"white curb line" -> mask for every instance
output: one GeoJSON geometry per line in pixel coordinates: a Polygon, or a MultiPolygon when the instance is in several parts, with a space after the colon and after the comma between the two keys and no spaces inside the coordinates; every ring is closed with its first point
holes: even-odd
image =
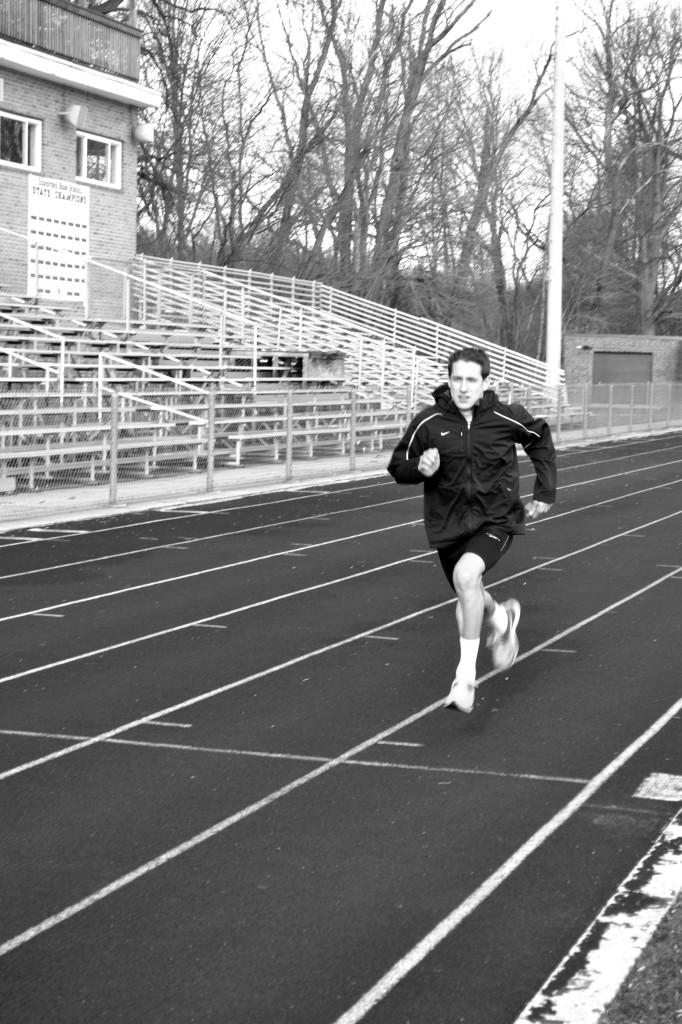
{"type": "Polygon", "coordinates": [[[596,1024],[608,1005],[618,993],[628,974],[659,924],[682,890],[682,809],[664,829],[648,853],[643,857],[612,898],[570,951],[514,1024],[596,1024]]]}

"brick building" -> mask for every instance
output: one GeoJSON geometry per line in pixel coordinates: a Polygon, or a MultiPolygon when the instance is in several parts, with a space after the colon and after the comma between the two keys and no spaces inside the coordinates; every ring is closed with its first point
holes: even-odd
{"type": "Polygon", "coordinates": [[[563,345],[563,363],[567,384],[578,384],[668,382],[682,381],[682,337],[673,336],[607,335],[589,334],[566,334],[563,345]]]}
{"type": "Polygon", "coordinates": [[[137,146],[151,142],[150,128],[144,121],[144,110],[158,104],[158,94],[139,83],[140,32],[132,23],[135,8],[131,0],[126,22],[70,0],[2,0],[0,7],[0,289],[13,295],[30,296],[49,305],[82,309],[89,317],[120,318],[123,311],[123,284],[116,272],[127,269],[136,251],[137,146]]]}

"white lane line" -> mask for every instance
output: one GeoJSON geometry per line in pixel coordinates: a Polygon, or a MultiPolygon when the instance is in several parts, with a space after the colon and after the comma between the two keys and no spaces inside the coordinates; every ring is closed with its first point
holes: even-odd
{"type": "Polygon", "coordinates": [[[546,653],[566,654],[570,655],[574,655],[577,651],[575,649],[557,648],[553,647],[551,648],[546,648],[546,653]]]}
{"type": "MultiPolygon", "coordinates": [[[[398,961],[351,1007],[336,1020],[334,1024],[357,1024],[380,1002],[389,994],[402,979],[429,956],[439,944],[443,941],[494,892],[533,854],[579,810],[619,771],[682,710],[682,697],[645,731],[590,780],[588,784],[524,843],[466,899],[456,907],[428,933],[403,957],[398,961]]],[[[573,1024],[587,1024],[588,1018],[573,1018],[573,1024]]],[[[539,1019],[531,1016],[528,1021],[539,1019]]]]}
{"type": "MultiPolygon", "coordinates": [[[[239,748],[212,747],[192,744],[182,744],[158,741],[129,739],[116,737],[105,740],[105,744],[193,753],[209,754],[302,762],[328,763],[329,757],[266,751],[261,751],[239,748]]],[[[0,735],[60,740],[65,742],[89,740],[89,736],[82,735],[36,731],[0,729],[0,735]]],[[[153,726],[154,722],[144,723],[153,726]]]]}
{"type": "MultiPolygon", "coordinates": [[[[577,507],[563,512],[558,512],[538,518],[531,523],[533,529],[545,522],[551,521],[598,508],[607,508],[630,497],[635,497],[678,485],[682,482],[682,478],[678,477],[677,479],[671,480],[635,491],[628,492],[595,502],[577,507]]],[[[597,478],[596,480],[581,482],[575,485],[568,485],[562,490],[569,490],[573,487],[581,486],[584,484],[601,483],[597,478]]],[[[527,495],[526,497],[532,497],[532,495],[527,495]]]]}
{"type": "MultiPolygon", "coordinates": [[[[682,710],[682,697],[676,703],[585,786],[568,804],[543,826],[511,857],[403,958],[336,1023],[349,1024],[358,1021],[467,917],[532,853],[580,808],[642,747],[682,710]]],[[[339,766],[345,763],[444,706],[441,699],[364,741],[189,839],[31,927],[0,945],[0,956],[6,954],[219,834],[339,766]]],[[[83,748],[112,738],[139,724],[192,705],[249,680],[241,680],[206,694],[191,698],[173,707],[112,730],[3,773],[0,780],[83,748]]],[[[664,582],[667,575],[599,612],[564,630],[551,639],[520,655],[517,662],[525,660],[548,644],[580,629],[664,582]]],[[[348,638],[283,664],[282,668],[347,644],[357,638],[348,638]]],[[[263,678],[277,669],[272,668],[255,674],[248,679],[263,678]]],[[[425,610],[404,617],[398,621],[406,621],[429,611],[425,610]]],[[[483,676],[478,685],[498,674],[493,671],[483,676]]]]}
{"type": "MultiPolygon", "coordinates": [[[[504,779],[542,782],[556,784],[583,785],[590,780],[584,778],[544,775],[533,773],[459,767],[387,762],[382,760],[349,758],[344,764],[354,767],[365,767],[375,769],[388,769],[460,776],[492,777],[504,779]]],[[[107,744],[193,753],[202,753],[239,757],[325,764],[332,760],[327,756],[320,756],[271,751],[263,751],[241,748],[227,748],[144,740],[115,738],[103,741],[107,744]]],[[[0,735],[15,736],[30,738],[55,739],[67,742],[87,739],[87,736],[58,733],[0,729],[0,735]]],[[[379,741],[378,745],[410,746],[410,744],[391,744],[387,741],[379,741]]]]}
{"type": "Polygon", "coordinates": [[[193,727],[192,723],[185,723],[156,719],[149,725],[173,728],[189,729],[193,727]]]}
{"type": "Polygon", "coordinates": [[[32,527],[27,531],[31,533],[52,534],[58,534],[66,536],[77,536],[91,533],[89,530],[77,529],[69,529],[57,527],[32,527]]]}
{"type": "MultiPolygon", "coordinates": [[[[205,625],[243,612],[255,610],[277,602],[325,588],[426,557],[433,553],[428,551],[406,559],[399,560],[343,577],[291,591],[197,620],[160,630],[55,662],[25,670],[0,678],[0,684],[10,682],[28,675],[58,667],[86,658],[168,635],[182,630],[205,625]]],[[[156,583],[147,584],[51,606],[30,613],[26,612],[0,618],[0,623],[34,614],[38,611],[48,611],[121,594],[160,584],[156,583]]],[[[629,535],[630,530],[626,530],[555,558],[552,562],[562,562],[613,541],[629,535]]],[[[533,566],[496,582],[495,586],[537,571],[539,567],[533,566]]],[[[163,582],[178,582],[208,572],[217,571],[225,566],[209,570],[203,570],[168,579],[163,582]]],[[[647,528],[656,525],[682,514],[679,510],[646,523],[647,528]]],[[[324,546],[338,541],[328,541],[315,546],[324,546]]],[[[378,630],[369,630],[366,635],[372,636],[378,630]]],[[[380,531],[369,531],[368,535],[375,533],[380,531]]],[[[249,561],[262,560],[258,558],[249,561]]]]}
{"type": "MultiPolygon", "coordinates": [[[[239,498],[234,499],[234,504],[212,509],[197,510],[191,507],[191,502],[178,505],[161,505],[152,510],[156,514],[154,518],[136,520],[128,523],[117,523],[89,530],[90,535],[115,533],[207,515],[218,516],[252,509],[296,502],[302,497],[330,494],[335,495],[371,489],[395,487],[394,481],[380,478],[384,475],[377,472],[366,482],[359,482],[349,479],[350,486],[318,491],[307,491],[294,483],[286,497],[268,499],[248,504],[239,504],[239,498]],[[170,514],[158,516],[165,512],[170,514]]],[[[671,452],[682,446],[675,444],[649,449],[645,449],[646,438],[609,443],[605,445],[596,443],[588,449],[595,454],[602,452],[616,452],[620,449],[641,448],[635,454],[646,458],[658,454],[671,452]]],[[[596,459],[567,466],[570,471],[594,467],[635,457],[629,454],[615,454],[608,458],[596,459]]],[[[42,543],[51,538],[29,536],[15,539],[20,543],[42,543]]],[[[217,496],[213,499],[203,498],[203,504],[219,503],[225,500],[225,496],[217,496]]],[[[47,571],[68,566],[64,565],[31,570],[26,573],[47,571]]],[[[582,447],[571,449],[570,444],[567,449],[569,454],[580,454],[586,449],[582,447]]],[[[413,494],[400,501],[415,501],[420,499],[420,494],[413,494]]],[[[654,463],[641,469],[655,469],[659,464],[654,463]]],[[[314,517],[303,517],[295,522],[305,522],[314,517]]],[[[0,543],[6,534],[0,533],[0,543]]],[[[392,504],[393,500],[379,504],[392,504]]],[[[83,563],[77,562],[67,565],[77,565],[83,563]]],[[[104,558],[117,557],[113,554],[104,558]]],[[[122,555],[137,553],[132,551],[122,555]]]]}
{"type": "MultiPolygon", "coordinates": [[[[19,765],[0,773],[0,781],[51,761],[112,738],[139,726],[153,721],[159,717],[171,714],[266,677],[355,642],[370,635],[375,630],[366,630],[343,639],[305,653],[294,658],[262,670],[187,699],[177,704],[159,710],[58,751],[24,764],[19,765]]],[[[394,626],[440,609],[454,602],[455,598],[451,598],[383,624],[383,626],[394,626]]],[[[81,655],[73,659],[66,659],[62,664],[74,660],[80,660],[81,655]]],[[[386,735],[390,735],[393,730],[387,730],[386,735]]],[[[522,660],[522,655],[516,660],[522,660]]]]}
{"type": "MultiPolygon", "coordinates": [[[[147,634],[68,657],[48,664],[41,665],[15,673],[0,678],[0,684],[5,684],[30,675],[56,668],[85,659],[176,633],[188,629],[209,625],[215,620],[228,618],[243,612],[256,610],[274,603],[346,582],[404,564],[408,559],[385,564],[342,577],[309,586],[226,611],[221,612],[207,618],[183,623],[147,634]]],[[[433,607],[440,607],[444,604],[451,603],[453,599],[433,607]]],[[[375,630],[369,630],[360,635],[369,635],[375,630]]],[[[424,556],[411,556],[417,558],[424,556]]]]}
{"type": "Polygon", "coordinates": [[[409,771],[460,776],[490,777],[513,780],[534,781],[545,783],[560,784],[575,786],[585,784],[590,780],[583,778],[567,777],[508,771],[499,771],[483,769],[404,763],[352,758],[343,764],[363,767],[397,769],[404,771],[409,771]]]}
{"type": "MultiPolygon", "coordinates": [[[[199,544],[207,541],[220,540],[252,533],[257,533],[285,526],[302,524],[328,518],[400,504],[413,501],[414,497],[400,497],[390,501],[376,502],[351,508],[325,512],[317,515],[301,517],[264,524],[262,523],[247,527],[194,538],[191,544],[199,544]]],[[[170,550],[177,545],[172,541],[148,547],[141,547],[80,560],[32,569],[0,576],[1,581],[65,569],[94,564],[105,561],[170,550]]],[[[420,517],[399,525],[413,525],[422,522],[420,517]]],[[[274,551],[271,555],[262,557],[277,557],[281,552],[274,551]]],[[[332,543],[335,541],[327,541],[323,543],[332,543]]],[[[307,545],[312,548],[318,545],[307,545]]],[[[373,532],[383,532],[379,529],[373,532]]],[[[396,528],[391,526],[384,529],[396,528]]]]}
{"type": "MultiPolygon", "coordinates": [[[[621,461],[625,458],[630,459],[636,456],[649,457],[654,454],[667,453],[671,452],[682,447],[681,443],[673,443],[662,447],[639,451],[632,453],[615,454],[608,458],[581,463],[571,467],[572,469],[589,467],[595,465],[600,465],[610,462],[621,461]]],[[[617,453],[619,449],[627,449],[633,447],[639,448],[644,446],[639,442],[644,442],[649,439],[639,438],[601,444],[597,443],[587,449],[581,447],[574,449],[572,453],[578,455],[583,453],[587,450],[593,454],[606,453],[617,453]]],[[[660,439],[659,435],[649,437],[656,444],[660,439]]]]}
{"type": "MultiPolygon", "coordinates": [[[[587,480],[582,480],[567,484],[559,489],[559,492],[603,482],[614,479],[618,479],[638,473],[660,468],[666,468],[672,465],[680,465],[680,459],[673,459],[666,462],[658,463],[652,466],[647,466],[637,467],[608,475],[587,480]]],[[[612,501],[619,500],[620,495],[611,499],[612,501]]]]}
{"type": "Polygon", "coordinates": [[[214,510],[208,510],[198,509],[190,505],[184,506],[163,505],[159,507],[159,511],[170,513],[179,513],[178,518],[200,517],[201,516],[214,514],[214,510]]]}
{"type": "Polygon", "coordinates": [[[423,748],[424,744],[415,742],[388,740],[382,740],[379,745],[384,745],[405,747],[412,748],[423,748]]]}
{"type": "MultiPolygon", "coordinates": [[[[93,535],[115,533],[147,527],[153,525],[176,522],[195,517],[210,515],[216,516],[299,501],[301,496],[305,497],[329,494],[342,494],[371,489],[396,486],[392,480],[371,480],[366,483],[357,481],[353,486],[335,488],[331,491],[309,492],[299,491],[295,484],[291,489],[294,493],[290,496],[266,499],[262,501],[245,504],[238,504],[239,498],[231,499],[234,504],[216,508],[199,510],[192,508],[192,502],[180,505],[159,505],[149,511],[155,514],[154,518],[141,519],[126,523],[117,523],[88,531],[93,535]]],[[[39,543],[49,539],[44,537],[25,537],[17,539],[24,543],[39,543]]],[[[222,495],[212,499],[213,503],[217,504],[227,499],[222,495]]],[[[671,449],[654,449],[651,454],[657,454],[671,449]]],[[[210,504],[212,500],[205,498],[202,503],[210,504]]],[[[93,519],[99,518],[93,514],[93,519]]],[[[5,535],[0,533],[0,539],[5,535]]],[[[306,521],[307,517],[299,521],[306,521]]]]}
{"type": "Polygon", "coordinates": [[[45,611],[38,610],[29,614],[36,617],[45,617],[60,618],[64,618],[64,613],[45,611]]]}
{"type": "MultiPolygon", "coordinates": [[[[213,616],[208,619],[180,625],[83,653],[58,661],[28,669],[0,678],[0,684],[9,682],[35,674],[143,642],[172,634],[215,619],[221,618],[268,604],[287,597],[295,596],[331,585],[333,581],[307,588],[236,609],[213,616]]],[[[355,634],[347,639],[298,657],[289,661],[254,674],[180,703],[167,711],[175,711],[224,692],[304,660],[317,654],[337,648],[361,638],[370,637],[380,630],[445,607],[456,602],[454,597],[424,609],[390,621],[372,629],[355,634]]],[[[54,758],[97,742],[96,738],[87,742],[66,749],[9,770],[0,774],[0,781],[20,771],[40,765],[54,758]]],[[[553,642],[574,631],[575,627],[571,627],[545,643],[537,646],[517,660],[543,649],[553,642]]],[[[558,561],[568,558],[605,543],[623,535],[617,534],[580,550],[558,557],[558,561]]],[[[636,592],[635,596],[674,576],[682,567],[677,567],[659,579],[636,592]]],[[[533,572],[535,568],[530,568],[496,581],[492,586],[498,586],[533,572]]],[[[125,725],[102,735],[102,740],[134,726],[125,725]]],[[[137,721],[151,721],[166,711],[159,711],[137,721]]],[[[632,598],[629,596],[609,607],[614,609],[632,598]]],[[[656,523],[664,521],[682,513],[678,512],[660,518],[656,523]]],[[[354,575],[362,576],[379,570],[373,568],[354,575]]],[[[586,623],[592,621],[604,613],[598,614],[582,622],[586,623]]],[[[412,556],[417,559],[422,556],[412,556]]]]}
{"type": "Polygon", "coordinates": [[[632,967],[682,889],[682,821],[679,813],[661,833],[653,846],[640,861],[541,989],[513,1024],[598,1024],[608,1004],[614,999],[632,967]]]}
{"type": "MultiPolygon", "coordinates": [[[[6,623],[35,614],[39,611],[53,611],[59,608],[69,608],[95,601],[102,601],[143,590],[196,579],[215,572],[222,572],[228,569],[236,568],[303,551],[311,551],[318,548],[324,548],[336,544],[359,540],[406,526],[412,526],[422,520],[415,519],[408,522],[396,523],[391,526],[382,526],[376,529],[370,529],[346,536],[293,548],[264,555],[258,555],[235,562],[227,562],[221,565],[214,565],[204,569],[197,569],[160,580],[152,580],[132,586],[77,598],[70,601],[62,601],[58,604],[48,604],[41,608],[37,608],[27,611],[17,611],[10,615],[0,615],[0,623],[6,623]]],[[[529,572],[538,570],[592,550],[624,537],[629,537],[634,530],[643,528],[641,523],[637,526],[623,530],[618,534],[614,534],[581,548],[574,549],[566,554],[549,559],[540,566],[533,566],[525,570],[529,572]]],[[[423,551],[413,558],[403,558],[380,567],[388,568],[431,556],[433,551],[423,551]]],[[[643,524],[648,528],[659,524],[682,514],[680,509],[643,524]]],[[[293,591],[291,595],[282,594],[261,602],[266,604],[274,600],[279,601],[288,596],[298,596],[306,592],[306,589],[293,591]]],[[[221,617],[220,615],[210,615],[198,622],[209,622],[221,617]]],[[[336,582],[355,579],[354,574],[339,578],[336,582]]],[[[260,606],[257,603],[243,606],[247,611],[260,606]]],[[[327,584],[319,584],[307,590],[330,586],[335,580],[327,584]]],[[[232,614],[241,609],[237,608],[223,614],[232,614]]],[[[366,572],[374,572],[378,569],[367,569],[366,572]]],[[[570,513],[561,513],[557,518],[570,513]]],[[[356,574],[363,575],[363,571],[356,574]]]]}
{"type": "Polygon", "coordinates": [[[394,636],[387,636],[379,634],[374,634],[367,639],[374,639],[388,641],[396,641],[401,638],[394,636]]]}
{"type": "MultiPolygon", "coordinates": [[[[253,533],[288,525],[300,524],[337,516],[415,501],[416,495],[375,502],[365,505],[265,524],[259,524],[237,530],[227,531],[195,538],[192,543],[200,543],[253,533]]],[[[149,547],[145,547],[32,569],[0,576],[0,581],[81,566],[95,564],[104,561],[129,557],[144,553],[152,553],[172,549],[175,544],[171,542],[149,547]]],[[[588,510],[611,504],[675,485],[682,481],[674,480],[635,491],[627,492],[609,499],[579,507],[565,512],[548,515],[537,521],[534,526],[588,510]]],[[[602,481],[598,478],[584,482],[580,481],[566,486],[559,490],[567,490],[589,484],[598,483],[602,481]]],[[[421,517],[398,525],[411,526],[422,524],[421,517]]],[[[643,467],[629,471],[629,473],[642,472],[653,467],[643,467]]],[[[262,558],[277,557],[281,552],[274,552],[262,558]]],[[[520,478],[530,480],[532,476],[528,474],[520,478]]],[[[676,464],[679,459],[662,465],[676,464]]],[[[310,545],[311,549],[317,545],[310,545]]]]}
{"type": "MultiPolygon", "coordinates": [[[[177,518],[190,518],[196,514],[217,516],[295,502],[302,498],[344,494],[376,488],[395,486],[391,479],[371,480],[365,482],[348,480],[351,486],[322,489],[311,488],[307,485],[294,482],[287,490],[287,496],[278,498],[267,498],[263,500],[240,504],[240,497],[228,498],[224,495],[217,496],[212,499],[206,498],[202,499],[203,504],[217,504],[227,500],[229,504],[212,509],[195,510],[190,502],[172,506],[158,506],[157,511],[174,511],[178,513],[177,518]]],[[[651,454],[672,451],[672,446],[664,448],[654,449],[651,454]]],[[[103,528],[100,532],[108,532],[116,527],[103,528]]]]}
{"type": "MultiPolygon", "coordinates": [[[[175,583],[261,562],[277,557],[301,553],[302,548],[284,550],[207,568],[126,587],[117,590],[90,595],[86,597],[63,602],[53,605],[0,617],[0,623],[10,621],[34,614],[38,611],[48,611],[116,597],[159,586],[175,583]]],[[[388,527],[383,527],[355,534],[327,540],[308,545],[305,551],[356,540],[397,529],[413,524],[413,522],[396,524],[388,527]]],[[[422,552],[419,557],[425,557],[430,552],[422,552]]]]}

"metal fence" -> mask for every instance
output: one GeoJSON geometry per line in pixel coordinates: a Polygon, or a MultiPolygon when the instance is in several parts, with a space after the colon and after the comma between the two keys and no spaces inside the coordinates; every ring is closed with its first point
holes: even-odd
{"type": "MultiPolygon", "coordinates": [[[[276,388],[253,391],[216,389],[170,390],[152,382],[144,393],[71,386],[64,394],[42,388],[0,392],[0,524],[79,512],[157,502],[275,484],[384,471],[390,453],[414,411],[407,386],[404,405],[387,409],[377,400],[363,399],[355,390],[276,388]]],[[[596,439],[609,441],[630,435],[654,433],[682,427],[682,383],[567,386],[552,398],[517,388],[500,397],[521,403],[548,420],[559,447],[596,439]]]]}
{"type": "Polygon", "coordinates": [[[371,463],[382,465],[405,425],[409,412],[406,400],[403,410],[384,409],[379,401],[360,398],[354,390],[282,388],[255,392],[241,390],[221,391],[213,387],[180,392],[159,387],[142,393],[108,389],[95,391],[92,387],[70,388],[64,395],[43,390],[0,393],[0,523],[29,517],[39,510],[126,505],[135,502],[219,491],[269,481],[289,481],[327,473],[351,473],[371,463]]]}
{"type": "Polygon", "coordinates": [[[649,382],[570,385],[557,390],[553,399],[519,391],[512,394],[512,399],[522,401],[531,411],[546,418],[551,425],[556,443],[565,445],[575,442],[600,438],[611,440],[626,435],[654,433],[682,426],[682,382],[649,382]]]}

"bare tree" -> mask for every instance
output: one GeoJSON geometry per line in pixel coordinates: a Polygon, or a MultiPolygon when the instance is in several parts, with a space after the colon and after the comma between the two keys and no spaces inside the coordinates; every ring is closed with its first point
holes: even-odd
{"type": "Polygon", "coordinates": [[[335,115],[335,103],[326,79],[330,49],[340,0],[330,0],[327,18],[320,18],[316,9],[303,0],[289,0],[289,13],[298,16],[294,27],[281,20],[291,80],[283,84],[270,59],[268,45],[261,39],[263,60],[279,115],[283,148],[279,181],[262,206],[262,213],[277,209],[278,221],[272,238],[271,257],[276,264],[281,264],[285,252],[294,239],[296,226],[295,207],[300,200],[301,184],[306,164],[313,153],[321,147],[335,115]],[[296,98],[292,101],[292,88],[296,98]]]}
{"type": "Polygon", "coordinates": [[[390,35],[401,45],[398,70],[400,98],[388,172],[377,226],[373,266],[374,279],[370,291],[372,297],[392,304],[395,300],[395,285],[401,260],[401,236],[406,215],[415,122],[425,81],[435,68],[464,46],[476,26],[464,27],[462,22],[472,9],[477,0],[463,0],[452,5],[445,0],[426,0],[417,14],[413,14],[414,3],[407,3],[401,10],[389,12],[390,35]]]}
{"type": "Polygon", "coordinates": [[[162,107],[156,122],[155,147],[142,153],[139,172],[139,188],[142,224],[151,226],[154,237],[154,250],[161,254],[192,258],[210,216],[206,203],[206,160],[212,142],[207,133],[221,79],[221,55],[229,25],[220,7],[204,0],[144,0],[140,11],[141,25],[144,30],[144,63],[146,79],[162,93],[162,107]]]}
{"type": "Polygon", "coordinates": [[[571,161],[582,166],[582,175],[576,175],[569,205],[570,217],[567,240],[569,301],[574,311],[574,325],[650,333],[662,330],[670,305],[670,289],[678,288],[677,274],[665,274],[667,254],[676,250],[682,204],[682,128],[679,117],[681,97],[677,75],[682,53],[682,24],[678,7],[663,0],[653,0],[645,11],[613,0],[602,0],[592,20],[595,43],[586,51],[578,87],[572,90],[569,113],[571,161]]]}

